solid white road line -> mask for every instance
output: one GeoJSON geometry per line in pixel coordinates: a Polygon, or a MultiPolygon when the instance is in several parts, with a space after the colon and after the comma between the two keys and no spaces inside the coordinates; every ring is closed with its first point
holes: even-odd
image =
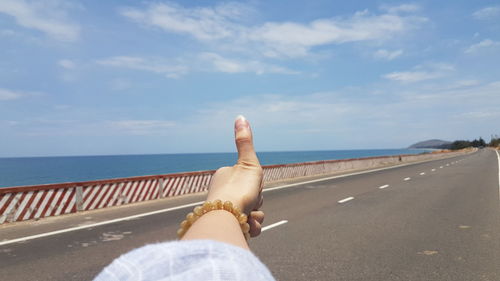
{"type": "Polygon", "coordinates": [[[202,204],[204,201],[197,202],[188,204],[174,207],[140,214],[101,222],[97,223],[84,225],[55,231],[48,232],[40,234],[28,236],[10,240],[2,241],[0,242],[0,246],[23,241],[50,236],[63,233],[84,229],[86,229],[98,226],[110,224],[117,222],[129,220],[143,217],[167,212],[194,206],[202,204]]]}
{"type": "Polygon", "coordinates": [[[409,177],[407,177],[403,179],[405,180],[403,181],[408,181],[412,178],[409,177]]]}
{"type": "MultiPolygon", "coordinates": [[[[0,241],[0,246],[34,239],[65,233],[94,227],[134,219],[157,214],[168,212],[176,210],[190,207],[202,204],[205,201],[197,202],[169,208],[139,214],[115,219],[92,224],[85,225],[48,232],[35,235],[27,236],[10,240],[0,241]]],[[[404,164],[388,167],[369,170],[340,175],[307,181],[264,189],[263,192],[282,189],[306,184],[330,180],[333,179],[346,177],[391,169],[413,165],[421,163],[420,161],[416,163],[410,163],[404,164]]]]}
{"type": "Polygon", "coordinates": [[[387,184],[385,185],[383,185],[378,188],[380,189],[384,189],[390,186],[387,184]]]}
{"type": "Polygon", "coordinates": [[[499,173],[499,203],[500,201],[500,155],[497,149],[496,152],[498,161],[499,173]]]}
{"type": "Polygon", "coordinates": [[[421,172],[420,175],[425,175],[425,172],[421,172]]]}
{"type": "Polygon", "coordinates": [[[349,197],[345,198],[341,200],[340,200],[337,202],[341,204],[349,201],[350,201],[354,199],[354,197],[349,197]]]}
{"type": "Polygon", "coordinates": [[[263,232],[270,229],[286,223],[288,222],[287,220],[283,220],[281,221],[280,221],[276,223],[263,227],[262,227],[261,231],[263,232]]]}

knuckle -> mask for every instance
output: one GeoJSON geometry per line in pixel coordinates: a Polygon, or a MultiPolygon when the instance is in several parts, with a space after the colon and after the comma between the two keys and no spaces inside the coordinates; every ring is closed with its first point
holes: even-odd
{"type": "Polygon", "coordinates": [[[263,175],[264,171],[262,167],[263,166],[258,165],[256,168],[257,172],[261,175],[263,175]]]}
{"type": "Polygon", "coordinates": [[[250,136],[251,135],[240,135],[242,136],[237,136],[235,140],[237,144],[241,145],[241,144],[245,145],[243,144],[252,144],[252,140],[250,136]]]}
{"type": "Polygon", "coordinates": [[[221,167],[217,169],[216,172],[216,173],[221,174],[219,173],[223,173],[229,169],[231,169],[231,167],[221,167]]]}
{"type": "Polygon", "coordinates": [[[236,166],[239,166],[245,168],[250,168],[255,171],[259,173],[263,172],[262,171],[262,168],[259,163],[258,161],[251,161],[243,159],[238,159],[236,166]]]}

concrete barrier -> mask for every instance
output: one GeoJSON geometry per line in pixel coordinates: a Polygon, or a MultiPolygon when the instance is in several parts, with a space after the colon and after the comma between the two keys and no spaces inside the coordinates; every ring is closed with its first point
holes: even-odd
{"type": "MultiPolygon", "coordinates": [[[[109,207],[156,199],[206,191],[215,170],[193,172],[103,180],[27,186],[6,188],[0,188],[0,224],[35,219],[109,207]]],[[[318,176],[353,170],[368,169],[409,162],[429,160],[460,155],[467,152],[462,151],[458,152],[432,153],[413,155],[402,155],[339,160],[331,160],[299,163],[263,166],[265,183],[269,183],[303,177],[318,176]]]]}

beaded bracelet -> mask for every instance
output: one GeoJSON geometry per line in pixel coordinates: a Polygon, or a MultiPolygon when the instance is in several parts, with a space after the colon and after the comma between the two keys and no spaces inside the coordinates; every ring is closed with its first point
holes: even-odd
{"type": "Polygon", "coordinates": [[[223,202],[218,199],[212,202],[208,201],[204,202],[203,205],[195,207],[193,211],[187,214],[186,219],[181,222],[179,230],[177,232],[179,239],[182,238],[189,228],[198,218],[207,213],[211,211],[218,210],[223,210],[227,211],[231,213],[235,216],[239,223],[242,231],[246,240],[250,239],[250,235],[249,233],[250,227],[247,221],[247,215],[241,212],[241,211],[237,206],[233,206],[232,202],[228,201],[223,202]]]}

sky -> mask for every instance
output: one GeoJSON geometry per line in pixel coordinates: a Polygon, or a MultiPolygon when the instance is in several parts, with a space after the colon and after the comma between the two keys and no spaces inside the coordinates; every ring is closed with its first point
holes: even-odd
{"type": "Polygon", "coordinates": [[[492,134],[500,134],[500,3],[493,1],[425,1],[409,2],[387,1],[250,1],[234,2],[212,1],[124,1],[0,0],[0,157],[79,155],[222,152],[234,151],[232,122],[239,113],[245,115],[252,125],[257,151],[270,151],[400,148],[422,140],[437,138],[447,140],[485,138],[488,142],[492,134]]]}

